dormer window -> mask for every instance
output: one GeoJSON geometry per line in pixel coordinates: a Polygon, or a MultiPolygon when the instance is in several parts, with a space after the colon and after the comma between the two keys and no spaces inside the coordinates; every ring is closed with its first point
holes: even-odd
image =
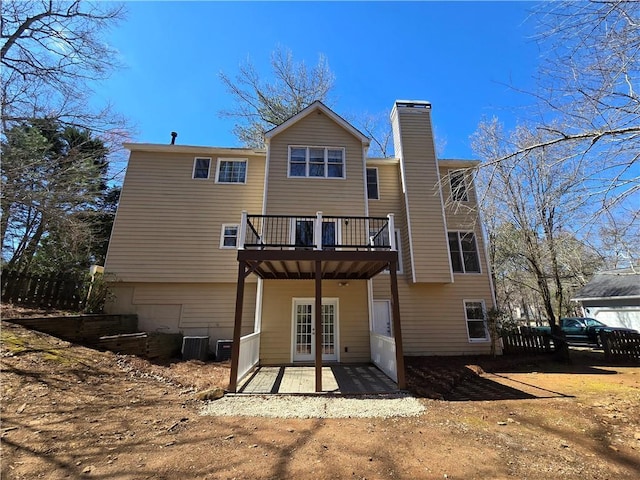
{"type": "Polygon", "coordinates": [[[344,148],[336,147],[323,147],[289,146],[289,162],[288,177],[295,177],[320,178],[345,178],[345,172],[344,161],[345,153],[344,148]]]}

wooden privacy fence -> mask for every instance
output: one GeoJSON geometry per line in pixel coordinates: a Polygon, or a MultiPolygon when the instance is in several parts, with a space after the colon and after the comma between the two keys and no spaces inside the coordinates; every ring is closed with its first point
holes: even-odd
{"type": "Polygon", "coordinates": [[[531,332],[529,333],[514,333],[504,334],[502,337],[504,354],[516,354],[520,353],[535,354],[541,353],[539,354],[554,353],[554,348],[551,342],[551,336],[545,333],[537,333],[531,332]]]}
{"type": "Polygon", "coordinates": [[[605,360],[608,362],[619,362],[640,363],[640,333],[621,331],[601,331],[600,336],[604,350],[605,360]]]}
{"type": "Polygon", "coordinates": [[[79,310],[85,299],[84,287],[87,280],[83,278],[66,275],[36,276],[3,269],[1,277],[1,298],[4,302],[36,307],[75,310],[79,310]]]}

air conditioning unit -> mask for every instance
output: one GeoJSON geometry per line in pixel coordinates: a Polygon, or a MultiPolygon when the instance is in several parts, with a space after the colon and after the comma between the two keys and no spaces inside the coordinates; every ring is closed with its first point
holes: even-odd
{"type": "Polygon", "coordinates": [[[231,359],[232,348],[232,344],[233,344],[232,340],[218,340],[216,343],[216,352],[215,357],[216,361],[225,361],[231,359]]]}
{"type": "Polygon", "coordinates": [[[209,336],[184,336],[181,351],[183,360],[195,359],[205,361],[208,359],[209,336]]]}

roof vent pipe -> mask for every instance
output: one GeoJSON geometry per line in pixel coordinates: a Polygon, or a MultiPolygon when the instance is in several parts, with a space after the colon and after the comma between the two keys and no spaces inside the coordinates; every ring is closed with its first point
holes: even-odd
{"type": "Polygon", "coordinates": [[[175,144],[175,140],[178,134],[176,133],[178,132],[171,132],[171,145],[173,145],[175,144]]]}

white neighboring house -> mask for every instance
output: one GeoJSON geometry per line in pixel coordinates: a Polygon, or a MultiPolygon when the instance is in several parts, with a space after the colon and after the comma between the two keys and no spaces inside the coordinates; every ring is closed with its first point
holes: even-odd
{"type": "Polygon", "coordinates": [[[631,328],[640,332],[640,266],[597,273],[584,287],[577,292],[572,300],[581,303],[585,316],[594,318],[610,326],[631,328]]]}

